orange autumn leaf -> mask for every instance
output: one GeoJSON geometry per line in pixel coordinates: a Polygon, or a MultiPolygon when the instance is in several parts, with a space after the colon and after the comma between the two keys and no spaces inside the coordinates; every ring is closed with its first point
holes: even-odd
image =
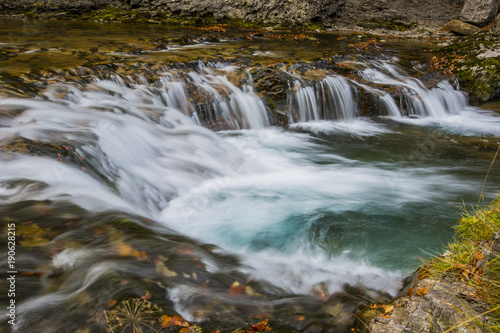
{"type": "Polygon", "coordinates": [[[175,326],[190,327],[189,323],[179,316],[178,315],[174,315],[173,317],[167,315],[163,315],[160,319],[161,319],[161,327],[164,328],[175,326]]]}
{"type": "Polygon", "coordinates": [[[146,252],[144,251],[133,250],[132,253],[132,255],[142,261],[143,261],[147,260],[148,256],[146,252]]]}
{"type": "Polygon", "coordinates": [[[406,296],[412,296],[414,294],[414,290],[413,288],[409,288],[406,293],[406,296]]]}
{"type": "Polygon", "coordinates": [[[377,304],[372,304],[371,303],[370,308],[375,309],[378,307],[377,304]]]}
{"type": "Polygon", "coordinates": [[[481,253],[476,252],[474,255],[474,258],[478,260],[479,261],[483,260],[484,259],[484,255],[481,253]]]}
{"type": "Polygon", "coordinates": [[[429,290],[425,288],[420,288],[422,289],[417,289],[416,292],[418,296],[425,296],[429,291],[429,290]]]}
{"type": "Polygon", "coordinates": [[[301,321],[305,320],[305,316],[301,315],[297,317],[297,321],[301,321]]]}
{"type": "Polygon", "coordinates": [[[253,333],[258,332],[269,331],[271,330],[268,325],[268,319],[264,319],[264,320],[256,324],[251,325],[245,332],[246,333],[253,333]]]}
{"type": "Polygon", "coordinates": [[[151,295],[150,292],[148,292],[143,296],[141,297],[142,299],[147,300],[151,299],[151,295]]]}
{"type": "Polygon", "coordinates": [[[113,299],[108,302],[108,306],[110,307],[114,306],[117,302],[118,301],[113,299]]]}
{"type": "Polygon", "coordinates": [[[132,247],[124,243],[120,243],[118,247],[118,252],[120,256],[128,256],[133,252],[132,247]]]}

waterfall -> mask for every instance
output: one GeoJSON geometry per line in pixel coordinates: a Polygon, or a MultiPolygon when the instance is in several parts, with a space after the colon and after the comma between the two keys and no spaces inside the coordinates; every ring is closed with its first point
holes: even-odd
{"type": "MultiPolygon", "coordinates": [[[[124,113],[150,119],[161,117],[161,112],[152,111],[156,108],[171,108],[191,117],[195,123],[216,130],[260,129],[270,126],[273,111],[266,108],[261,93],[255,90],[252,74],[246,69],[217,63],[205,65],[201,64],[189,71],[161,69],[156,80],[151,82],[140,76],[134,79],[130,77],[113,76],[111,80],[96,79],[90,84],[73,86],[61,84],[47,88],[43,94],[51,100],[61,102],[57,97],[62,90],[66,99],[86,107],[118,113],[124,113]],[[124,108],[113,99],[113,95],[119,95],[129,102],[129,106],[124,108]]],[[[287,107],[281,122],[291,124],[295,122],[314,122],[323,120],[350,121],[361,116],[387,116],[398,119],[409,117],[441,119],[454,115],[467,108],[467,97],[446,81],[438,82],[436,86],[429,89],[418,79],[404,74],[393,64],[383,61],[369,61],[361,64],[366,67],[348,77],[328,73],[318,80],[311,81],[297,75],[293,80],[288,81],[288,95],[285,101],[274,101],[278,103],[284,103],[287,107]]]]}
{"type": "Polygon", "coordinates": [[[341,76],[335,75],[337,76],[328,76],[318,82],[317,87],[318,94],[322,102],[321,105],[321,114],[323,115],[322,119],[352,119],[358,115],[359,111],[356,103],[357,101],[357,95],[355,89],[349,81],[341,76]]]}
{"type": "MultiPolygon", "coordinates": [[[[361,77],[371,84],[385,85],[400,88],[399,92],[407,108],[401,108],[400,111],[401,116],[411,116],[441,118],[454,114],[467,107],[467,98],[463,93],[453,88],[449,82],[445,81],[439,82],[436,87],[429,89],[418,79],[399,74],[395,66],[387,63],[374,62],[375,68],[368,68],[361,72],[361,77]]],[[[387,100],[388,96],[383,98],[387,100]]]]}

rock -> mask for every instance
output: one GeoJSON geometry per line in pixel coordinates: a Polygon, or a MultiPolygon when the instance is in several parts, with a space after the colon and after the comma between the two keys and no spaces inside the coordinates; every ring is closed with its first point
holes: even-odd
{"type": "Polygon", "coordinates": [[[498,14],[495,19],[495,23],[491,30],[495,33],[500,34],[500,14],[498,14]]]}
{"type": "Polygon", "coordinates": [[[480,28],[474,25],[460,21],[460,20],[455,19],[450,21],[445,26],[451,31],[457,34],[462,35],[470,35],[475,34],[480,32],[481,30],[480,28]]]}
{"type": "Polygon", "coordinates": [[[496,0],[466,0],[460,14],[460,20],[469,23],[473,24],[480,27],[484,27],[486,25],[494,18],[498,11],[498,5],[496,0]]]}
{"type": "MultiPolygon", "coordinates": [[[[398,299],[394,302],[394,311],[388,316],[377,316],[369,323],[369,332],[374,333],[390,333],[403,332],[407,333],[416,332],[442,332],[465,321],[469,318],[486,311],[488,307],[487,303],[477,298],[478,290],[464,282],[455,282],[439,281],[428,278],[414,282],[411,287],[418,292],[412,293],[407,293],[407,295],[398,299]],[[424,290],[428,293],[420,293],[423,297],[418,295],[420,290],[424,290]]],[[[473,321],[463,327],[469,332],[483,332],[481,328],[473,321]]],[[[479,319],[479,322],[488,321],[487,317],[479,319]]]]}
{"type": "Polygon", "coordinates": [[[225,19],[240,20],[268,25],[305,25],[310,24],[338,28],[350,27],[355,29],[358,22],[377,22],[378,27],[388,30],[408,29],[418,25],[425,28],[443,26],[448,18],[458,16],[460,9],[456,4],[456,0],[425,1],[411,0],[398,0],[394,1],[382,0],[286,0],[244,0],[238,1],[216,0],[84,0],[77,1],[65,0],[38,1],[32,0],[2,0],[0,4],[0,13],[5,14],[25,13],[30,12],[40,15],[45,12],[54,13],[61,11],[70,12],[76,16],[81,15],[88,17],[84,12],[110,9],[109,13],[104,11],[98,18],[105,20],[115,20],[118,12],[130,13],[126,19],[135,20],[141,17],[157,21],[165,18],[208,19],[221,20],[225,19]]]}

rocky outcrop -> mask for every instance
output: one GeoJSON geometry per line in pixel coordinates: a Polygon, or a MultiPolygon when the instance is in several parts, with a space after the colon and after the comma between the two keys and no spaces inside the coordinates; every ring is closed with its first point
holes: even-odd
{"type": "Polygon", "coordinates": [[[478,294],[478,290],[463,282],[447,282],[427,278],[415,282],[408,288],[406,296],[400,298],[393,303],[394,308],[389,315],[378,316],[369,323],[369,331],[373,333],[384,333],[417,332],[421,333],[442,332],[457,325],[469,332],[483,332],[482,328],[477,325],[475,320],[463,325],[459,324],[465,322],[470,318],[478,316],[478,322],[486,322],[490,319],[485,315],[483,319],[480,314],[487,311],[488,307],[487,303],[481,300],[478,294]]]}
{"type": "Polygon", "coordinates": [[[480,28],[474,25],[455,19],[447,23],[446,26],[449,30],[457,34],[466,36],[475,34],[480,32],[481,30],[480,28]]]}
{"type": "Polygon", "coordinates": [[[394,1],[384,0],[300,0],[294,1],[272,0],[239,0],[235,1],[217,0],[83,0],[76,1],[65,0],[5,0],[0,3],[0,12],[6,13],[49,12],[84,10],[90,10],[109,7],[115,7],[126,10],[137,10],[146,13],[150,18],[161,17],[210,18],[217,20],[230,19],[257,22],[268,24],[288,24],[293,25],[315,23],[338,27],[372,23],[389,29],[393,21],[404,23],[403,25],[397,25],[398,29],[417,24],[429,26],[442,26],[451,18],[458,17],[461,8],[457,4],[455,0],[443,0],[438,2],[410,0],[398,0],[394,1]]]}
{"type": "Polygon", "coordinates": [[[466,0],[462,9],[460,13],[460,20],[475,25],[479,27],[483,27],[487,25],[496,15],[498,10],[498,5],[496,0],[466,0]]]}

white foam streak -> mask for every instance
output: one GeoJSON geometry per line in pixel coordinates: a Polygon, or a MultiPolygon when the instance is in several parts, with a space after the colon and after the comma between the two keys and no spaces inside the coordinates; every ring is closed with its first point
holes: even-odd
{"type": "Polygon", "coordinates": [[[359,137],[364,137],[382,134],[391,133],[393,132],[380,124],[375,123],[367,119],[358,118],[353,120],[341,121],[322,121],[301,123],[297,123],[290,126],[292,128],[297,128],[306,130],[316,134],[325,133],[329,134],[334,133],[347,133],[359,137]]]}

